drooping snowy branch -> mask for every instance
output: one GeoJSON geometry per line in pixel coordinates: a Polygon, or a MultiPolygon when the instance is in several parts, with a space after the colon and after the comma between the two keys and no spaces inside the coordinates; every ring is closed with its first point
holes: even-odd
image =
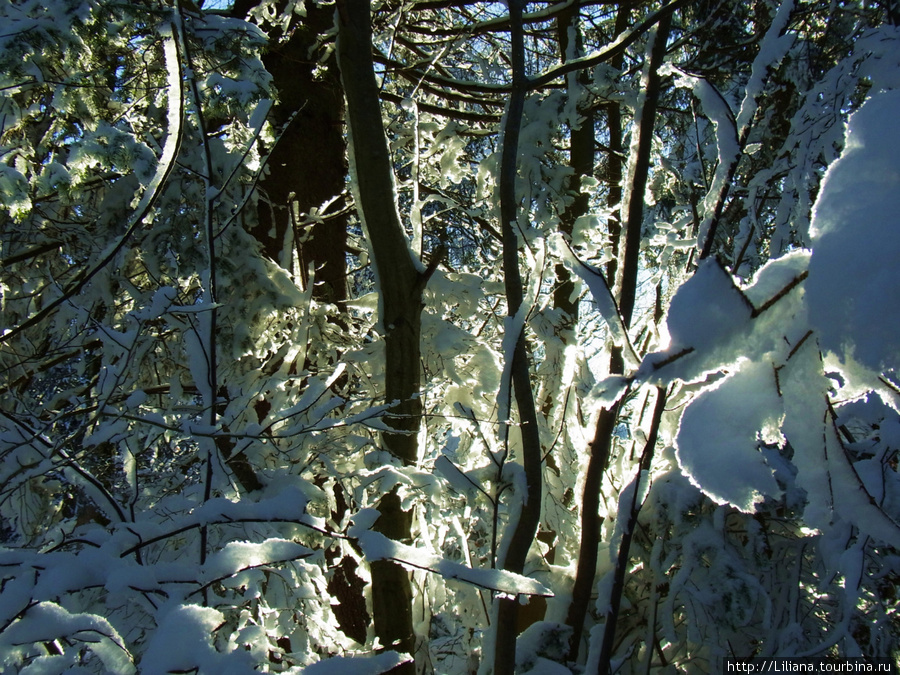
{"type": "Polygon", "coordinates": [[[360,512],[354,516],[354,524],[348,531],[348,536],[357,542],[368,560],[392,560],[411,568],[424,570],[437,574],[446,579],[456,580],[513,597],[520,595],[547,597],[552,597],[553,593],[538,581],[520,574],[498,569],[475,569],[433,554],[421,549],[394,541],[377,532],[369,529],[379,514],[370,510],[360,512]]]}

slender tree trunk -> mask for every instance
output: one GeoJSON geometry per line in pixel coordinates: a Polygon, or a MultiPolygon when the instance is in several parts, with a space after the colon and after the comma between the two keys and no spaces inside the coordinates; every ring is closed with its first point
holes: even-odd
{"type": "MultiPolygon", "coordinates": [[[[592,106],[578,112],[584,115],[579,127],[571,129],[569,165],[575,171],[569,181],[568,192],[575,198],[560,215],[560,231],[571,236],[578,218],[587,214],[589,206],[589,194],[581,190],[581,178],[587,176],[593,176],[595,135],[594,128],[595,116],[592,106]]],[[[581,56],[583,50],[579,22],[580,0],[576,1],[557,18],[557,31],[562,59],[564,62],[569,58],[570,46],[575,46],[572,54],[576,57],[581,56]],[[570,45],[570,30],[573,34],[575,45],[570,45]]],[[[555,270],[558,284],[554,292],[554,306],[566,312],[568,319],[567,326],[574,326],[578,317],[578,301],[573,296],[575,286],[568,269],[564,264],[557,264],[555,270]]],[[[569,96],[578,96],[580,85],[569,91],[569,96]]],[[[564,343],[568,341],[567,331],[561,331],[560,336],[564,343]]],[[[578,76],[581,85],[586,79],[583,73],[578,76]]]]}
{"type": "MultiPolygon", "coordinates": [[[[589,446],[589,458],[585,476],[581,507],[581,539],[573,591],[566,622],[573,629],[568,657],[570,661],[577,661],[586,616],[593,589],[596,572],[602,522],[599,511],[603,475],[608,465],[619,407],[618,403],[600,412],[596,425],[594,438],[589,446]]],[[[620,207],[622,196],[622,169],[623,141],[620,103],[613,101],[606,105],[609,148],[606,159],[607,206],[612,210],[620,207]]],[[[616,277],[621,224],[617,217],[611,216],[607,222],[612,254],[607,267],[607,279],[611,281],[616,277]]],[[[618,36],[628,27],[630,9],[625,5],[620,5],[616,16],[615,31],[618,36]]],[[[624,368],[620,350],[614,347],[610,361],[610,372],[621,373],[624,368]]],[[[609,64],[614,68],[622,68],[622,56],[617,56],[609,64]]]]}
{"type": "MultiPolygon", "coordinates": [[[[621,206],[622,196],[623,158],[624,153],[622,125],[621,102],[611,101],[604,106],[607,114],[607,126],[609,137],[609,149],[607,156],[606,182],[607,186],[607,205],[612,212],[621,206]]],[[[611,284],[616,278],[618,264],[619,242],[621,234],[621,221],[616,217],[610,216],[607,221],[607,227],[611,248],[611,257],[607,265],[607,279],[611,284]]],[[[630,11],[627,5],[620,5],[616,16],[615,31],[617,37],[627,29],[630,16],[630,11]]],[[[620,55],[611,60],[610,65],[616,70],[622,69],[624,56],[620,55]]]]}
{"type": "MultiPolygon", "coordinates": [[[[515,317],[523,306],[524,295],[519,266],[517,224],[519,207],[516,191],[518,148],[527,84],[525,72],[524,35],[522,19],[524,0],[510,0],[509,5],[511,27],[512,93],[504,126],[499,183],[500,214],[503,239],[503,264],[508,316],[515,317]]],[[[526,489],[520,514],[514,528],[503,564],[504,569],[518,573],[523,573],[528,552],[536,533],[540,518],[542,495],[542,454],[523,323],[517,337],[511,363],[512,384],[519,418],[526,489]]],[[[494,675],[512,675],[515,668],[516,631],[518,608],[518,599],[505,598],[498,601],[498,616],[495,638],[494,675]]]]}
{"type": "MultiPolygon", "coordinates": [[[[398,432],[383,434],[383,444],[402,465],[414,465],[418,458],[418,431],[421,417],[420,386],[420,321],[423,304],[422,293],[426,278],[417,268],[397,211],[391,160],[383,127],[372,53],[370,4],[368,0],[338,0],[339,29],[337,55],[346,96],[353,169],[358,211],[362,219],[375,268],[380,296],[380,319],[385,331],[385,399],[398,402],[390,410],[389,424],[398,432]]],[[[384,647],[413,654],[416,643],[412,625],[410,578],[405,569],[392,562],[380,561],[372,564],[372,597],[375,633],[384,647]]],[[[394,540],[409,540],[412,514],[403,510],[396,491],[383,496],[378,507],[381,514],[375,528],[394,540]]],[[[414,673],[414,665],[410,661],[395,672],[414,673]]]]}
{"type": "MultiPolygon", "coordinates": [[[[630,161],[627,200],[621,205],[621,216],[624,222],[624,231],[610,229],[616,251],[617,262],[606,270],[617,277],[617,300],[626,328],[630,327],[636,298],[639,255],[644,209],[644,196],[648,178],[654,126],[660,88],[659,68],[663,60],[672,14],[665,14],[654,34],[644,78],[643,99],[634,133],[639,134],[632,144],[633,154],[630,161]]],[[[590,456],[585,479],[582,501],[582,538],[571,603],[567,619],[567,624],[573,627],[569,656],[572,661],[577,659],[587,610],[596,572],[600,529],[599,502],[603,474],[608,466],[619,407],[617,403],[606,409],[602,409],[598,417],[594,439],[590,445],[590,456]]],[[[621,116],[618,108],[608,109],[611,141],[617,141],[621,147],[621,116]]],[[[623,373],[621,350],[614,347],[610,357],[610,373],[623,373]]],[[[628,9],[620,7],[616,25],[618,31],[625,30],[628,9]]],[[[621,161],[611,156],[611,167],[617,169],[610,176],[621,177],[621,161]]],[[[610,200],[624,193],[617,187],[610,191],[610,200]]]]}
{"type": "MultiPolygon", "coordinates": [[[[566,407],[571,404],[565,389],[569,384],[564,381],[566,369],[566,346],[577,342],[575,328],[578,322],[579,308],[575,279],[564,263],[557,263],[555,267],[556,283],[553,293],[553,307],[559,311],[555,320],[554,332],[558,340],[544,342],[545,357],[537,373],[538,379],[543,379],[545,384],[538,396],[540,412],[548,424],[565,424],[566,407]]],[[[567,196],[570,200],[559,214],[559,231],[571,240],[577,220],[588,213],[590,194],[582,189],[582,177],[594,175],[595,143],[595,108],[581,100],[588,77],[584,72],[577,74],[577,81],[571,76],[567,79],[569,86],[570,107],[580,116],[577,127],[571,120],[570,133],[569,165],[573,172],[567,182],[567,196]]],[[[582,37],[579,26],[581,0],[577,0],[561,12],[557,20],[557,33],[562,61],[583,55],[582,37]]],[[[517,633],[545,617],[547,604],[543,598],[531,598],[527,606],[518,613],[517,633]]],[[[537,537],[551,548],[545,557],[551,565],[557,553],[558,532],[542,527],[537,537]]],[[[559,459],[549,452],[546,456],[547,469],[560,478],[563,474],[559,459]]]]}
{"type": "Polygon", "coordinates": [[[672,14],[667,12],[660,21],[655,32],[651,34],[653,42],[643,76],[641,97],[642,103],[634,132],[638,135],[637,142],[631,142],[634,154],[629,163],[628,191],[621,213],[625,227],[624,237],[620,252],[616,283],[620,311],[626,325],[630,327],[637,293],[637,281],[646,189],[649,177],[652,143],[661,82],[660,68],[665,55],[672,14]]]}
{"type": "Polygon", "coordinates": [[[581,540],[574,584],[566,622],[573,630],[570,642],[568,661],[577,661],[587,611],[593,591],[598,559],[598,551],[602,521],[599,514],[600,494],[604,472],[607,468],[613,441],[613,437],[619,406],[617,402],[609,408],[601,410],[596,425],[595,436],[589,447],[590,454],[585,475],[581,507],[581,540]]]}
{"type": "Polygon", "coordinates": [[[625,576],[630,556],[630,548],[641,505],[639,500],[641,482],[649,472],[654,454],[667,397],[666,389],[660,386],[657,390],[657,398],[648,436],[642,453],[628,514],[618,514],[617,517],[627,519],[622,532],[608,608],[605,614],[604,633],[598,664],[598,675],[608,675],[611,671],[610,666],[615,638],[617,621],[621,604],[621,600],[625,585],[625,576]]]}

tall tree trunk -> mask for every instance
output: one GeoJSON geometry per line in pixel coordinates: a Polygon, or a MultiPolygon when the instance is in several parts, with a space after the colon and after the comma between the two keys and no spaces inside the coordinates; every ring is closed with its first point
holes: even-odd
{"type": "Polygon", "coordinates": [[[577,660],[587,611],[594,587],[594,582],[597,566],[602,520],[599,514],[600,494],[604,472],[607,468],[613,442],[613,434],[620,405],[616,403],[609,408],[601,409],[596,425],[595,436],[589,446],[589,458],[584,480],[584,488],[581,503],[581,539],[571,602],[568,611],[566,622],[573,630],[570,642],[568,660],[573,662],[577,660]]]}
{"type": "MultiPolygon", "coordinates": [[[[607,154],[606,178],[607,190],[607,205],[611,213],[621,206],[622,194],[623,160],[624,155],[621,105],[620,101],[610,101],[605,106],[609,139],[609,150],[607,154]]],[[[607,227],[611,248],[611,257],[607,265],[607,279],[611,284],[616,278],[618,264],[619,242],[621,234],[621,223],[618,217],[610,216],[607,221],[607,227]]],[[[616,16],[615,29],[616,36],[621,35],[628,27],[630,11],[627,5],[620,5],[616,16]]],[[[621,69],[623,64],[623,55],[620,54],[610,61],[611,67],[617,71],[621,69]]]]}
{"type": "MultiPolygon", "coordinates": [[[[537,374],[545,383],[540,395],[539,407],[548,424],[559,423],[562,430],[565,426],[566,407],[571,404],[564,388],[570,385],[565,380],[567,352],[566,347],[578,341],[575,331],[579,314],[579,300],[573,275],[564,263],[555,264],[556,283],[553,293],[553,306],[558,312],[553,329],[558,340],[544,342],[545,357],[537,374]]],[[[585,72],[567,78],[570,109],[579,116],[578,121],[570,119],[570,137],[569,166],[573,172],[568,179],[566,188],[568,201],[559,215],[559,231],[571,240],[577,220],[589,212],[590,194],[582,189],[582,178],[594,175],[595,161],[595,109],[581,97],[589,80],[585,72]]],[[[579,23],[581,0],[576,1],[565,9],[557,17],[557,36],[562,61],[583,56],[583,43],[579,23]]],[[[547,602],[542,598],[531,598],[528,605],[519,612],[518,632],[545,617],[547,602]]],[[[551,548],[545,558],[551,563],[555,559],[558,533],[543,526],[537,537],[551,548]]],[[[547,469],[561,478],[564,470],[554,452],[546,455],[547,469]]]]}
{"type": "MultiPolygon", "coordinates": [[[[270,27],[271,42],[262,59],[272,78],[278,97],[271,113],[271,120],[280,136],[267,161],[269,172],[258,182],[261,194],[257,211],[257,221],[249,232],[261,243],[265,255],[286,269],[293,268],[293,256],[296,251],[302,280],[310,283],[309,268],[314,269],[312,296],[320,302],[333,303],[343,311],[347,297],[346,269],[347,221],[341,210],[344,200],[337,199],[345,189],[346,165],[346,144],[343,132],[344,101],[337,64],[331,59],[319,65],[316,50],[320,36],[334,26],[334,12],[332,7],[309,4],[300,23],[292,26],[289,37],[284,41],[281,29],[270,27]],[[297,218],[330,201],[331,205],[322,218],[305,227],[297,218]]],[[[363,582],[355,573],[356,564],[350,556],[333,565],[329,589],[339,601],[333,610],[343,632],[360,643],[365,642],[369,620],[361,587],[363,582]]],[[[225,436],[216,438],[216,442],[243,487],[249,491],[263,487],[243,453],[231,456],[234,439],[225,436]]],[[[234,16],[244,19],[261,0],[237,0],[232,11],[234,16]]],[[[261,421],[269,413],[270,405],[265,400],[256,406],[261,421]]],[[[339,546],[328,550],[329,560],[338,556],[339,546]]],[[[340,492],[336,501],[346,508],[345,496],[340,492]]],[[[340,315],[328,317],[334,323],[342,325],[340,315]]],[[[279,12],[285,11],[285,0],[276,5],[279,12]]],[[[336,513],[333,518],[339,523],[344,513],[336,513]]],[[[311,363],[304,363],[305,371],[315,368],[311,363]]]]}
{"type": "MultiPolygon", "coordinates": [[[[346,96],[353,170],[358,211],[362,219],[375,268],[380,296],[380,317],[385,333],[385,397],[388,402],[397,402],[390,410],[389,424],[397,431],[383,434],[383,444],[402,465],[414,465],[418,458],[418,431],[421,419],[420,382],[420,322],[426,276],[419,272],[399,217],[395,200],[392,166],[383,126],[372,54],[372,32],[369,0],[338,0],[339,28],[337,54],[346,96]]],[[[384,647],[413,654],[415,646],[411,608],[411,587],[408,573],[399,564],[380,560],[372,564],[372,596],[375,632],[384,647]]],[[[398,495],[393,491],[381,498],[376,529],[394,540],[409,540],[411,529],[411,514],[403,510],[398,495]]],[[[414,673],[414,664],[407,663],[395,672],[414,673]]]]}
{"type": "Polygon", "coordinates": [[[616,284],[620,312],[626,325],[630,327],[637,293],[637,281],[646,189],[649,177],[652,143],[661,82],[660,68],[665,55],[672,14],[666,13],[651,36],[652,44],[642,80],[641,102],[633,133],[638,135],[636,141],[632,141],[633,154],[629,162],[628,188],[621,210],[625,230],[619,253],[619,266],[617,272],[616,284]]]}
{"type": "MultiPolygon", "coordinates": [[[[638,111],[634,132],[639,136],[632,144],[633,152],[629,167],[627,202],[623,204],[622,213],[625,220],[624,245],[619,257],[620,263],[617,280],[619,305],[626,327],[631,326],[638,285],[639,252],[642,236],[646,188],[649,175],[652,143],[662,80],[660,71],[666,52],[672,14],[668,12],[660,21],[655,32],[650,35],[651,44],[642,82],[643,101],[638,111]]],[[[620,604],[625,582],[625,570],[629,556],[632,534],[640,504],[633,503],[629,513],[617,513],[617,518],[625,519],[625,527],[618,554],[609,606],[605,614],[604,635],[598,662],[598,675],[608,675],[611,671],[611,662],[620,604]]],[[[636,480],[640,480],[642,470],[648,471],[655,447],[661,416],[664,410],[666,398],[665,390],[660,387],[650,433],[643,453],[636,480]]]]}
{"type": "Polygon", "coordinates": [[[598,663],[598,675],[606,675],[611,672],[611,662],[621,601],[625,585],[625,576],[630,556],[630,547],[642,502],[638,501],[641,492],[640,484],[645,474],[649,474],[667,398],[665,387],[658,387],[656,401],[649,431],[641,457],[634,484],[631,502],[628,513],[620,513],[616,516],[625,521],[622,533],[608,606],[604,618],[604,632],[598,663]]]}
{"type": "MultiPolygon", "coordinates": [[[[298,255],[301,275],[306,279],[310,264],[315,268],[314,298],[342,306],[347,297],[345,256],[347,241],[347,220],[340,212],[342,199],[333,202],[323,218],[305,227],[295,217],[310,213],[343,193],[346,175],[345,142],[342,126],[343,98],[339,73],[333,62],[319,69],[315,52],[318,38],[334,26],[333,8],[310,3],[302,20],[283,42],[280,29],[270,28],[271,42],[263,60],[279,96],[271,118],[280,136],[268,159],[268,173],[259,183],[262,196],[258,210],[258,222],[250,232],[262,244],[265,255],[287,269],[291,269],[294,250],[298,255]]],[[[243,18],[260,0],[237,0],[232,14],[243,18]]]]}
{"type": "MultiPolygon", "coordinates": [[[[524,0],[510,0],[509,9],[511,28],[512,93],[504,126],[499,185],[500,212],[503,241],[503,265],[508,317],[515,317],[522,309],[524,294],[519,268],[518,239],[516,232],[519,207],[516,191],[517,160],[520,131],[528,82],[525,73],[523,16],[524,0]]],[[[528,552],[536,533],[540,518],[542,495],[542,454],[528,359],[524,322],[521,322],[512,357],[511,376],[520,425],[523,463],[526,481],[526,493],[523,497],[521,510],[514,528],[503,564],[504,569],[518,573],[523,573],[528,552]]],[[[498,614],[495,638],[494,675],[512,675],[515,669],[516,621],[519,606],[516,598],[498,599],[498,614]]]]}
{"type": "MultiPolygon", "coordinates": [[[[666,14],[651,37],[650,58],[645,66],[643,102],[637,113],[633,143],[633,155],[630,159],[628,189],[620,210],[624,228],[611,221],[610,233],[617,259],[608,265],[607,273],[616,277],[617,302],[626,327],[630,327],[636,298],[639,252],[644,211],[644,195],[649,174],[650,154],[660,87],[659,68],[664,56],[672,14],[666,14]]],[[[599,501],[603,475],[608,465],[613,445],[613,437],[620,406],[618,402],[599,413],[585,478],[582,502],[582,538],[573,591],[573,599],[568,611],[567,624],[573,627],[569,657],[573,662],[577,659],[587,610],[596,574],[600,528],[599,501]]],[[[620,186],[621,162],[615,155],[622,148],[621,115],[618,106],[607,108],[611,142],[619,144],[610,154],[610,188],[609,201],[617,203],[623,192],[620,186]]],[[[624,368],[620,347],[613,347],[610,358],[610,373],[621,374],[624,368]]],[[[629,9],[620,5],[616,23],[617,32],[623,31],[627,25],[629,9]]],[[[601,670],[608,668],[608,664],[600,663],[601,670]]]]}
{"type": "MultiPolygon", "coordinates": [[[[581,190],[581,179],[586,176],[593,176],[595,135],[594,127],[595,117],[593,106],[577,111],[584,115],[579,127],[570,129],[570,143],[569,164],[574,172],[569,180],[568,193],[575,198],[560,215],[560,231],[571,236],[578,218],[587,214],[590,194],[581,190]]],[[[557,18],[557,31],[563,63],[571,56],[578,57],[582,55],[583,48],[579,23],[580,0],[576,0],[557,18]],[[570,44],[570,31],[574,40],[574,45],[570,44]]],[[[555,270],[558,284],[554,292],[554,306],[564,311],[568,318],[567,326],[574,326],[578,317],[578,302],[574,296],[574,281],[565,265],[557,264],[555,270]]],[[[577,97],[582,86],[587,79],[584,73],[579,73],[579,85],[569,90],[569,97],[577,97]]],[[[567,331],[561,331],[560,338],[567,343],[567,331]]]]}
{"type": "MultiPolygon", "coordinates": [[[[608,464],[619,407],[618,403],[601,410],[596,425],[594,438],[589,445],[589,458],[585,476],[581,507],[581,539],[571,602],[568,610],[566,623],[573,628],[568,657],[570,661],[577,661],[587,611],[593,589],[597,566],[602,520],[599,514],[600,498],[603,476],[608,464]]],[[[622,167],[623,141],[620,102],[610,101],[606,106],[609,147],[606,158],[607,206],[612,210],[620,207],[622,196],[622,167]]],[[[611,248],[611,258],[607,265],[607,280],[615,280],[618,264],[619,241],[622,227],[618,217],[610,216],[607,225],[611,248]]],[[[631,9],[626,5],[620,5],[616,14],[615,33],[619,36],[628,26],[631,9]]],[[[610,360],[610,372],[621,373],[624,367],[619,349],[614,347],[610,360]]],[[[624,58],[620,54],[610,61],[611,68],[620,69],[624,58]]]]}

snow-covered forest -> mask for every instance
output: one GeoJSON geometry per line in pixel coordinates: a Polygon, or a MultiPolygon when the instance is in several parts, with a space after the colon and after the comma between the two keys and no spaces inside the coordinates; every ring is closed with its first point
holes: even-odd
{"type": "Polygon", "coordinates": [[[900,214],[900,4],[895,0],[503,0],[132,0],[0,0],[0,672],[11,673],[602,674],[723,672],[724,658],[777,656],[900,657],[900,214]]]}

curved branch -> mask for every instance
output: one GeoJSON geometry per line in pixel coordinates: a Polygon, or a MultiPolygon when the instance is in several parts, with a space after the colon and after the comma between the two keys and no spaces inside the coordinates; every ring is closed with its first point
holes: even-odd
{"type": "Polygon", "coordinates": [[[169,130],[156,171],[133,214],[125,232],[118,241],[109,247],[101,259],[92,267],[79,273],[58,297],[22,323],[0,335],[0,344],[9,341],[23,331],[39,323],[58,307],[71,299],[95,276],[115,258],[135,232],[142,224],[159,197],[175,165],[175,159],[183,139],[184,85],[181,75],[181,49],[174,25],[170,22],[160,29],[164,39],[163,47],[167,77],[168,91],[167,121],[169,130]]]}
{"type": "Polygon", "coordinates": [[[593,67],[609,61],[620,55],[642,35],[664,19],[670,18],[674,11],[687,4],[689,0],[674,0],[639,23],[612,43],[601,50],[581,58],[573,59],[546,72],[539,76],[529,79],[529,89],[535,89],[540,88],[569,73],[593,67]]]}

